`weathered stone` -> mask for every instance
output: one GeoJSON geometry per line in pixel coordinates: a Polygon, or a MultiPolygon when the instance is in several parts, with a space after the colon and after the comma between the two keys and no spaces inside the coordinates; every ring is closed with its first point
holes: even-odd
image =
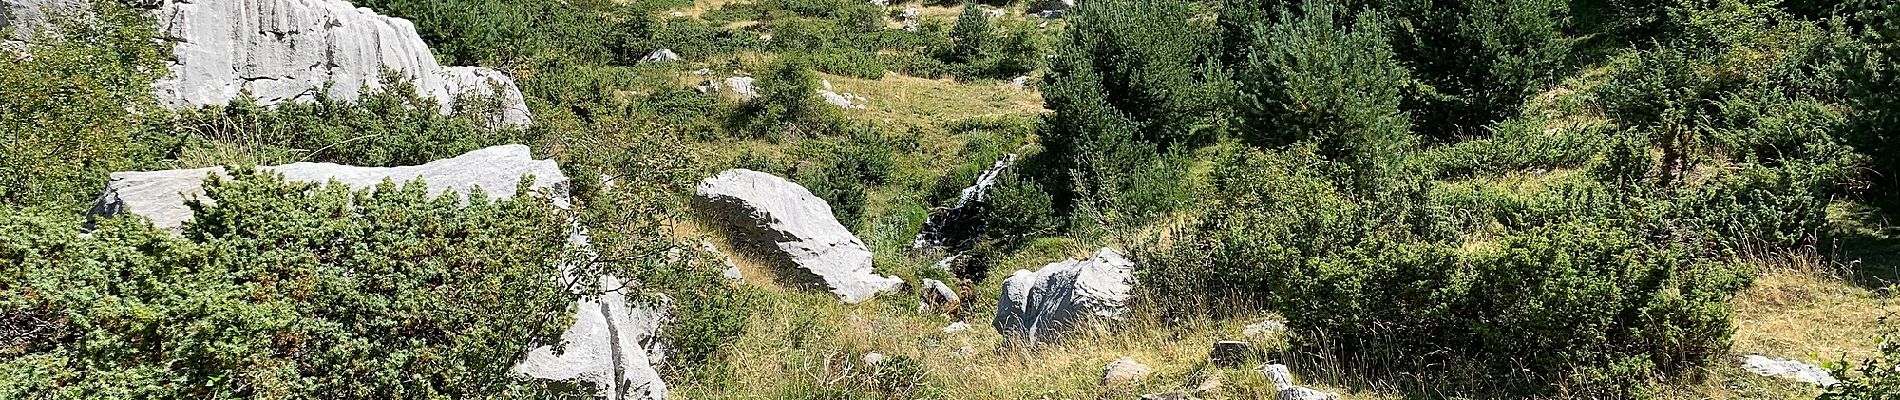
{"type": "Polygon", "coordinates": [[[947,334],[967,331],[971,328],[969,324],[962,322],[954,322],[941,329],[943,333],[947,334]]]}
{"type": "Polygon", "coordinates": [[[881,292],[896,290],[903,281],[898,278],[873,274],[872,254],[866,245],[837,221],[829,205],[804,187],[773,175],[744,169],[732,169],[699,183],[692,204],[701,214],[727,227],[735,242],[750,245],[760,256],[789,269],[806,271],[811,276],[790,278],[812,278],[848,303],[863,302],[881,292]]]}
{"type": "Polygon", "coordinates": [[[1219,341],[1214,344],[1210,354],[1210,363],[1216,366],[1225,368],[1238,366],[1259,357],[1259,352],[1247,342],[1239,341],[1219,341]]]}
{"type": "Polygon", "coordinates": [[[672,50],[663,48],[652,52],[641,58],[637,63],[662,63],[678,61],[682,59],[679,55],[672,50]]]}
{"type": "Polygon", "coordinates": [[[924,305],[930,309],[945,312],[956,310],[960,305],[960,300],[954,289],[943,282],[933,279],[923,279],[921,297],[924,305]]]}
{"type": "Polygon", "coordinates": [[[1840,382],[1826,370],[1818,366],[1795,360],[1786,360],[1758,355],[1747,355],[1743,361],[1743,369],[1760,376],[1777,377],[1828,388],[1840,382]]]}
{"type": "MultiPolygon", "coordinates": [[[[574,325],[561,335],[565,346],[559,353],[551,345],[532,349],[522,361],[513,368],[514,372],[539,379],[579,383],[592,387],[595,397],[610,399],[645,399],[662,400],[667,397],[667,388],[654,366],[663,356],[659,339],[660,327],[670,319],[665,306],[630,306],[623,292],[606,292],[595,299],[581,298],[578,302],[574,325]]],[[[602,286],[620,287],[620,282],[612,277],[602,277],[602,286]]]]}
{"type": "Polygon", "coordinates": [[[819,94],[827,103],[845,109],[863,109],[867,107],[862,104],[863,99],[853,94],[842,94],[826,90],[820,90],[819,94]]]}
{"type": "MultiPolygon", "coordinates": [[[[566,207],[568,181],[553,160],[533,160],[526,145],[503,145],[473,151],[456,157],[414,166],[392,167],[360,167],[326,163],[298,163],[258,168],[282,174],[288,182],[324,182],[333,180],[359,190],[372,188],[386,178],[399,184],[420,178],[426,182],[431,195],[453,192],[462,196],[478,186],[495,200],[515,196],[517,186],[523,176],[535,176],[533,190],[547,190],[557,206],[566,207]]],[[[134,214],[146,217],[157,227],[176,232],[192,215],[185,199],[202,197],[204,179],[211,174],[227,176],[221,167],[195,169],[112,173],[104,193],[95,202],[91,213],[100,217],[134,214]]]]}
{"type": "Polygon", "coordinates": [[[862,356],[862,364],[874,366],[882,363],[887,360],[887,356],[878,352],[868,352],[862,356]]]}
{"type": "Polygon", "coordinates": [[[1050,264],[1037,271],[1019,270],[1005,280],[993,326],[1007,337],[1025,339],[1034,344],[1054,334],[1066,331],[1087,320],[1118,320],[1124,317],[1132,290],[1132,273],[1133,263],[1111,249],[1103,248],[1086,260],[1067,260],[1050,264]]]}
{"type": "Polygon", "coordinates": [[[1141,400],[1190,400],[1194,398],[1185,392],[1178,392],[1155,393],[1147,394],[1140,397],[1141,400]]]}
{"type": "Polygon", "coordinates": [[[758,96],[753,84],[755,79],[748,77],[727,77],[723,82],[725,88],[729,89],[737,96],[747,99],[758,96]]]}
{"type": "Polygon", "coordinates": [[[1270,338],[1277,335],[1283,334],[1286,330],[1285,322],[1280,320],[1266,320],[1256,323],[1247,325],[1242,331],[1242,335],[1250,339],[1260,340],[1270,338]]]}
{"type": "Polygon", "coordinates": [[[1275,385],[1275,388],[1285,388],[1294,386],[1293,379],[1289,368],[1284,364],[1268,364],[1261,367],[1261,371],[1267,379],[1275,385]]]}
{"type": "Polygon", "coordinates": [[[1151,368],[1136,361],[1129,357],[1122,357],[1106,365],[1103,369],[1102,386],[1118,386],[1131,384],[1146,378],[1153,373],[1151,368]]]}
{"type": "Polygon", "coordinates": [[[1202,395],[1211,395],[1218,394],[1224,390],[1225,382],[1222,374],[1211,374],[1194,389],[1195,394],[1202,395]]]}
{"type": "Polygon", "coordinates": [[[1336,400],[1338,395],[1300,386],[1297,386],[1280,388],[1276,393],[1277,400],[1336,400]]]}
{"type": "MultiPolygon", "coordinates": [[[[452,112],[455,99],[467,96],[494,96],[503,106],[493,123],[504,126],[524,126],[530,123],[529,112],[513,79],[496,70],[476,67],[446,67],[439,64],[410,21],[384,16],[342,0],[291,0],[213,1],[159,0],[154,14],[164,42],[172,43],[171,75],[153,85],[159,101],[173,107],[226,104],[248,92],[261,106],[293,101],[314,101],[327,84],[326,96],[352,102],[367,91],[382,87],[385,70],[410,80],[418,94],[435,99],[443,113],[452,112]]],[[[83,10],[83,0],[0,0],[0,5],[18,15],[3,24],[15,35],[46,23],[43,10],[83,10]]]]}

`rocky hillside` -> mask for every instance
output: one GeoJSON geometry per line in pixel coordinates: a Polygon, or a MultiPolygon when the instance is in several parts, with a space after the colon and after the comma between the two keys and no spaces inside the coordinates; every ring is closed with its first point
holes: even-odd
{"type": "Polygon", "coordinates": [[[1900,125],[1900,7],[1880,1],[1634,0],[1265,1],[1203,0],[916,2],[845,0],[290,0],[244,1],[0,0],[0,311],[0,399],[99,398],[1111,399],[1592,398],[1877,399],[1900,393],[1890,294],[1900,273],[1893,143],[1900,125]]]}

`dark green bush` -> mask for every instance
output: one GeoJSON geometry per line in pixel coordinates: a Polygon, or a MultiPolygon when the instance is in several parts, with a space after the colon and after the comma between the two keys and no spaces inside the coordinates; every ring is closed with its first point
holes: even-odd
{"type": "Polygon", "coordinates": [[[1569,44],[1562,34],[1568,23],[1569,10],[1566,0],[1458,0],[1448,1],[1413,2],[1394,7],[1393,15],[1406,21],[1394,26],[1394,49],[1423,87],[1408,98],[1408,108],[1416,117],[1421,135],[1440,140],[1481,134],[1488,125],[1517,116],[1525,101],[1552,85],[1568,71],[1569,44]]]}
{"type": "Polygon", "coordinates": [[[827,132],[839,117],[837,108],[825,103],[818,97],[819,79],[810,66],[809,61],[796,57],[785,57],[766,67],[767,74],[759,77],[755,83],[758,97],[749,100],[737,115],[740,119],[741,129],[750,130],[754,136],[781,138],[815,135],[827,132]]]}
{"type": "Polygon", "coordinates": [[[1406,69],[1399,65],[1388,42],[1382,18],[1375,12],[1354,12],[1331,1],[1307,2],[1299,15],[1282,11],[1278,24],[1257,32],[1246,67],[1236,74],[1241,95],[1237,106],[1243,138],[1256,145],[1275,147],[1315,139],[1323,155],[1352,168],[1347,182],[1363,192],[1392,177],[1400,160],[1399,152],[1411,142],[1409,115],[1400,111],[1401,91],[1408,77],[1406,69]]]}
{"type": "Polygon", "coordinates": [[[492,127],[485,124],[483,110],[444,116],[437,101],[417,94],[411,82],[394,73],[385,75],[383,88],[367,91],[354,101],[335,99],[320,94],[312,103],[293,102],[265,107],[243,98],[227,105],[182,110],[171,127],[186,147],[224,144],[241,146],[254,154],[269,154],[272,160],[331,162],[367,166],[415,165],[498,144],[528,142],[530,132],[521,129],[492,127]]]}
{"type": "Polygon", "coordinates": [[[453,195],[430,199],[421,183],[378,186],[374,192],[352,192],[346,187],[283,183],[279,177],[239,171],[234,180],[210,182],[207,189],[216,206],[197,207],[198,217],[184,226],[184,239],[156,230],[137,218],[112,218],[83,238],[70,222],[8,210],[0,216],[9,279],[0,284],[0,314],[39,316],[38,344],[0,358],[0,370],[30,372],[0,377],[0,392],[59,398],[348,398],[542,396],[540,384],[519,380],[508,370],[532,346],[554,344],[567,323],[573,298],[558,283],[567,234],[566,222],[545,199],[489,200],[478,192],[465,205],[453,195]]]}

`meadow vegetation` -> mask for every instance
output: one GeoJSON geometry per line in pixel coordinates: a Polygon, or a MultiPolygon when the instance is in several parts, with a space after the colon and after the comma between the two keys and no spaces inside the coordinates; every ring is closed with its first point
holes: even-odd
{"type": "Polygon", "coordinates": [[[589,227],[596,253],[580,268],[629,278],[641,295],[673,298],[677,321],[663,332],[673,351],[661,368],[679,398],[898,399],[921,398],[1127,398],[1226,381],[1213,398],[1270,398],[1273,385],[1248,368],[1208,365],[1207,346],[1264,319],[1285,319],[1287,333],[1248,340],[1316,385],[1355,398],[1891,398],[1900,392],[1900,339],[1888,322],[1892,279],[1900,279],[1900,197],[1900,5],[1878,0],[1140,0],[1084,1],[1057,21],[1026,15],[1028,1],[894,3],[836,0],[677,1],[361,0],[354,4],[411,20],[444,64],[496,67],[517,78],[535,122],[522,128],[493,124],[494,99],[466,98],[448,115],[395,74],[360,99],[166,109],[150,93],[170,52],[137,4],[96,0],[89,14],[68,16],[0,55],[0,207],[0,398],[511,398],[544,396],[548,387],[506,376],[520,349],[554,342],[570,311],[557,266],[579,259],[565,243],[569,216],[589,227]],[[729,241],[685,210],[696,181],[731,167],[791,178],[828,202],[841,222],[871,247],[879,273],[950,281],[967,303],[957,312],[922,311],[914,294],[891,294],[857,306],[776,283],[760,262],[736,254],[745,282],[727,281],[717,260],[668,256],[668,250],[729,241]],[[244,167],[308,161],[370,166],[413,165],[500,143],[525,143],[574,177],[571,214],[534,195],[494,201],[430,199],[417,184],[357,192],[339,185],[298,184],[244,167]],[[988,326],[1004,276],[1109,245],[1137,261],[1137,301],[1128,321],[1091,326],[1045,347],[1012,342],[988,326]],[[111,172],[230,165],[181,237],[124,217],[87,225],[83,214],[111,172]],[[978,207],[985,224],[956,273],[931,267],[947,253],[911,248],[926,218],[952,204],[981,171],[1008,155],[1020,157],[978,207]],[[1737,368],[1738,355],[1759,353],[1826,363],[1845,383],[1826,390],[1754,376],[1737,368]],[[1101,365],[1124,355],[1156,367],[1156,377],[1127,387],[1100,385],[1101,365]],[[758,78],[753,98],[693,88],[732,75],[758,78]],[[843,109],[823,101],[820,89],[866,96],[865,109],[843,109]],[[683,61],[639,62],[664,47],[683,61]]]}

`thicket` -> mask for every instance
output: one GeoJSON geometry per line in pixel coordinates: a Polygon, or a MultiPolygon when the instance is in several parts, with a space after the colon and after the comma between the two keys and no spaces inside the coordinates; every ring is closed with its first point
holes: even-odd
{"type": "Polygon", "coordinates": [[[0,126],[6,150],[0,152],[0,203],[25,206],[41,205],[66,206],[90,201],[90,195],[103,187],[108,172],[146,167],[160,156],[166,143],[147,126],[165,115],[150,93],[151,84],[164,73],[163,61],[168,54],[150,43],[158,31],[136,12],[115,2],[101,2],[94,12],[78,16],[53,18],[54,25],[40,30],[19,48],[32,57],[0,56],[0,97],[0,126]]]}
{"type": "Polygon", "coordinates": [[[508,371],[526,348],[554,344],[569,322],[571,298],[557,268],[566,253],[566,220],[545,200],[524,198],[492,201],[476,190],[465,204],[455,195],[430,198],[421,182],[379,185],[373,191],[353,192],[346,186],[286,183],[276,176],[239,170],[231,180],[209,181],[206,194],[217,206],[193,205],[198,217],[184,226],[182,237],[155,229],[139,218],[112,218],[82,237],[76,220],[66,215],[9,211],[0,215],[6,234],[0,237],[0,314],[7,323],[7,343],[0,343],[0,395],[19,398],[227,398],[349,398],[542,396],[540,384],[517,379],[508,371]]]}
{"type": "MultiPolygon", "coordinates": [[[[1522,394],[1563,390],[1587,396],[1629,396],[1638,386],[1611,384],[1679,376],[1726,352],[1730,327],[1727,298],[1748,284],[1753,271],[1738,259],[1753,254],[1822,243],[1827,203],[1853,185],[1863,160],[1848,129],[1864,109],[1845,106],[1840,73],[1875,46],[1759,1],[1666,2],[1648,19],[1625,15],[1629,24],[1571,25],[1566,3],[1546,1],[1363,2],[1314,0],[1301,2],[1227,1],[1212,22],[1195,18],[1183,2],[1141,1],[1081,7],[1063,40],[1046,83],[1045,152],[1024,169],[1037,184],[1005,183],[992,207],[1001,221],[1028,221],[998,234],[1043,230],[1036,189],[1048,192],[1059,216],[1124,213],[1161,203],[1104,195],[1142,186],[1117,182],[1171,151],[1214,155],[1196,204],[1170,212],[1192,217],[1189,224],[1157,224],[1153,217],[1124,232],[1166,229],[1167,244],[1136,249],[1146,299],[1166,312],[1195,313],[1241,304],[1280,311],[1300,335],[1295,344],[1322,354],[1428,374],[1431,384],[1393,382],[1427,392],[1522,394]],[[1523,110],[1543,96],[1581,98],[1583,115],[1603,115],[1607,122],[1559,125],[1523,110]],[[1580,59],[1607,63],[1606,81],[1585,91],[1547,91],[1580,59]],[[1506,173],[1542,176],[1535,191],[1499,188],[1491,179],[1506,173]],[[1642,38],[1644,43],[1609,44],[1575,39],[1592,34],[1642,38]],[[1572,51],[1575,44],[1615,47],[1572,51]]],[[[1178,174],[1144,182],[1155,187],[1180,187],[1196,181],[1178,174]]]]}

